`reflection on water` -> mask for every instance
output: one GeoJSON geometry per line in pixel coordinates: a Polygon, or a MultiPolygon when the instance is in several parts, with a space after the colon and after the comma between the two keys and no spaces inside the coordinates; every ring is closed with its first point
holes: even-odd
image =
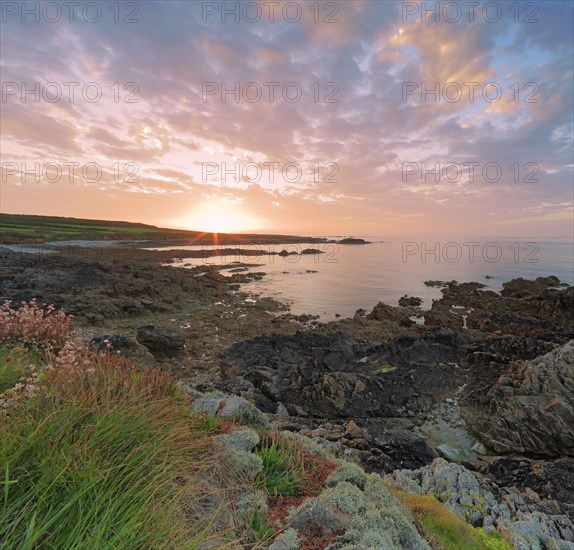
{"type": "MultiPolygon", "coordinates": [[[[540,276],[555,275],[568,284],[574,284],[573,243],[565,240],[532,241],[520,240],[497,240],[491,239],[460,239],[456,241],[429,241],[425,244],[420,240],[388,240],[367,245],[288,245],[287,250],[294,251],[310,247],[324,250],[323,254],[272,256],[233,255],[200,259],[185,259],[179,264],[188,263],[194,265],[221,265],[239,262],[264,265],[253,269],[266,272],[267,276],[262,280],[243,285],[244,290],[278,298],[289,303],[294,314],[306,313],[319,314],[323,320],[334,319],[335,315],[352,316],[358,308],[370,310],[379,300],[396,306],[400,297],[406,294],[420,297],[424,300],[422,308],[430,307],[432,299],[440,298],[440,289],[425,286],[423,281],[436,280],[467,282],[476,281],[485,284],[487,289],[500,290],[504,282],[516,277],[533,278],[540,276]]],[[[282,245],[258,248],[282,251],[282,245]]],[[[206,247],[178,247],[199,250],[206,247]]]]}

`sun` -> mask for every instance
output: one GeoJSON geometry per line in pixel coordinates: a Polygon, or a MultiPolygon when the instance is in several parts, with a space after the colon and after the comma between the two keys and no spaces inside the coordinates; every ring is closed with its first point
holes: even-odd
{"type": "Polygon", "coordinates": [[[263,221],[246,211],[240,204],[228,202],[220,199],[221,200],[207,200],[200,203],[187,215],[174,221],[174,225],[185,229],[205,232],[210,233],[235,233],[258,230],[263,226],[263,221]]]}

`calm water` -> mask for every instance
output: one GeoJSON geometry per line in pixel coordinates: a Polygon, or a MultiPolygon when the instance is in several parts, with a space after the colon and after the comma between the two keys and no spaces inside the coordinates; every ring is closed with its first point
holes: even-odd
{"type": "MultiPolygon", "coordinates": [[[[290,304],[292,313],[299,314],[308,313],[320,315],[322,320],[334,319],[335,315],[352,316],[359,307],[370,311],[379,300],[395,306],[403,294],[418,296],[424,300],[423,307],[430,307],[432,299],[441,298],[440,289],[425,287],[424,280],[456,280],[460,282],[478,281],[486,285],[487,289],[500,290],[504,282],[516,277],[532,278],[548,275],[555,275],[568,284],[574,284],[573,242],[564,240],[512,240],[468,238],[448,241],[428,240],[424,243],[413,238],[409,240],[371,238],[374,242],[368,245],[291,245],[260,246],[259,248],[279,252],[284,248],[296,252],[309,247],[322,249],[324,254],[283,257],[273,256],[231,256],[201,259],[186,259],[175,264],[189,263],[193,265],[228,264],[239,261],[264,266],[249,268],[254,271],[264,271],[268,274],[263,280],[243,285],[243,289],[265,296],[272,296],[290,304]]],[[[182,247],[190,249],[202,249],[202,247],[182,247]]]]}

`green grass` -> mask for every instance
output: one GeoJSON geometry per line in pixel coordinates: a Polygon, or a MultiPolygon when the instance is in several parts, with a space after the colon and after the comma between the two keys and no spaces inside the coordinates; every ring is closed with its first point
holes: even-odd
{"type": "Polygon", "coordinates": [[[252,542],[257,542],[269,540],[275,535],[275,531],[272,526],[266,514],[264,514],[260,507],[254,509],[251,519],[250,525],[252,542]]]}
{"type": "Polygon", "coordinates": [[[39,354],[35,351],[20,347],[6,346],[0,346],[0,393],[12,388],[28,374],[30,365],[38,365],[40,361],[39,354]]]}
{"type": "Polygon", "coordinates": [[[19,353],[15,358],[11,348],[0,348],[0,393],[11,388],[17,383],[23,374],[22,360],[19,353]]]}
{"type": "Polygon", "coordinates": [[[425,537],[435,547],[447,550],[511,550],[512,546],[501,537],[499,533],[487,534],[482,530],[467,523],[432,496],[424,496],[393,491],[395,494],[411,514],[422,529],[425,537]]]}
{"type": "Polygon", "coordinates": [[[372,370],[371,373],[373,375],[387,374],[387,373],[395,371],[398,368],[395,366],[393,366],[389,364],[384,364],[382,367],[372,370]]]}
{"type": "Polygon", "coordinates": [[[0,413],[0,548],[29,549],[133,549],[194,548],[204,539],[210,516],[199,519],[190,513],[193,503],[206,496],[199,488],[211,463],[206,461],[211,448],[204,419],[192,413],[172,379],[158,371],[135,371],[121,359],[108,356],[94,360],[91,369],[78,369],[61,367],[46,372],[35,395],[10,406],[7,413],[0,413]]]}
{"type": "Polygon", "coordinates": [[[89,240],[96,240],[104,238],[140,238],[147,239],[192,238],[197,236],[198,232],[172,229],[165,229],[150,225],[125,222],[113,222],[102,220],[84,220],[80,219],[44,216],[0,214],[0,242],[19,242],[23,240],[32,238],[46,241],[51,240],[82,239],[89,240]]]}
{"type": "Polygon", "coordinates": [[[262,442],[256,452],[261,458],[263,462],[263,471],[258,483],[264,485],[270,495],[277,496],[287,496],[296,494],[305,478],[304,455],[302,450],[296,442],[275,436],[268,436],[262,442]]]}

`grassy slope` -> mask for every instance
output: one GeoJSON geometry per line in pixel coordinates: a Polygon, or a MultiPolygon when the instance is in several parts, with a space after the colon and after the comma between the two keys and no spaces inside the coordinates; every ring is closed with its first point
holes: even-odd
{"type": "MultiPolygon", "coordinates": [[[[20,215],[0,213],[0,243],[16,243],[36,241],[79,240],[184,240],[188,239],[196,244],[213,244],[213,235],[200,232],[161,228],[155,226],[137,223],[117,221],[94,220],[48,216],[20,215]]],[[[218,241],[223,244],[274,243],[319,242],[324,239],[278,235],[252,234],[219,234],[218,241]]]]}
{"type": "MultiPolygon", "coordinates": [[[[0,411],[0,548],[13,549],[49,548],[54,549],[94,548],[150,549],[157,548],[194,548],[206,539],[205,532],[212,517],[189,515],[194,503],[209,495],[206,470],[213,468],[212,444],[209,436],[213,428],[201,417],[190,410],[186,396],[178,390],[173,379],[158,370],[140,371],[130,366],[121,358],[109,355],[85,357],[81,366],[68,365],[45,371],[38,380],[20,378],[34,394],[24,393],[12,400],[6,414],[0,411]]],[[[13,352],[6,352],[9,345],[5,340],[0,355],[0,372],[4,388],[14,382],[14,370],[20,370],[27,358],[42,363],[48,359],[18,346],[16,362],[13,352]],[[15,364],[16,369],[5,368],[15,364]]]]}
{"type": "Polygon", "coordinates": [[[74,239],[130,238],[141,239],[193,238],[198,236],[199,232],[164,229],[149,225],[124,222],[116,222],[100,220],[85,220],[81,219],[45,216],[15,215],[1,213],[0,218],[0,239],[4,242],[18,242],[23,239],[57,240],[74,239]]]}

